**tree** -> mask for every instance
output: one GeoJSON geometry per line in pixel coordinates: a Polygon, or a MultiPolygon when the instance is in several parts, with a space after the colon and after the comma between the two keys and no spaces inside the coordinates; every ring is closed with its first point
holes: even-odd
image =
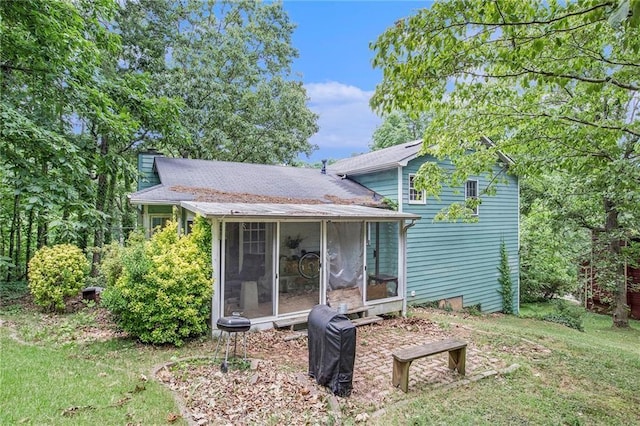
{"type": "MultiPolygon", "coordinates": [[[[120,39],[109,29],[117,4],[111,0],[66,2],[65,1],[2,1],[2,53],[0,62],[2,73],[2,130],[0,142],[0,164],[5,171],[0,177],[2,185],[11,187],[12,204],[2,203],[0,207],[11,210],[7,253],[13,267],[6,276],[7,280],[25,276],[22,267],[31,258],[34,230],[38,248],[49,242],[77,242],[85,249],[91,244],[101,248],[113,219],[115,191],[124,179],[127,193],[135,177],[135,167],[130,155],[132,150],[150,140],[157,145],[181,137],[177,102],[162,96],[155,96],[149,88],[149,76],[138,70],[122,68],[120,39]]],[[[97,250],[93,260],[100,260],[97,250]]]]}
{"type": "Polygon", "coordinates": [[[162,89],[165,93],[183,100],[186,105],[181,114],[191,133],[191,144],[182,148],[182,154],[189,157],[244,162],[269,163],[290,163],[301,153],[310,154],[314,148],[307,140],[317,131],[317,116],[308,109],[306,93],[301,82],[290,79],[290,65],[297,52],[291,45],[291,36],[294,26],[289,20],[280,3],[262,3],[251,1],[214,1],[186,0],[179,5],[181,19],[178,26],[179,32],[172,47],[168,65],[169,70],[162,89]]]}
{"type": "MultiPolygon", "coordinates": [[[[440,181],[446,178],[460,179],[484,171],[490,174],[498,150],[517,159],[512,171],[528,179],[560,172],[567,182],[561,195],[567,209],[565,218],[599,234],[609,256],[606,268],[608,279],[601,283],[615,290],[613,322],[616,327],[628,326],[622,245],[637,231],[640,220],[640,121],[636,118],[640,107],[640,67],[637,60],[640,50],[640,2],[636,0],[610,1],[584,0],[573,2],[537,2],[454,0],[438,2],[410,17],[399,21],[372,45],[376,53],[374,65],[383,69],[384,78],[372,99],[372,105],[382,111],[399,110],[414,114],[429,112],[434,115],[425,132],[426,150],[439,157],[449,156],[458,168],[450,177],[443,172],[436,175],[440,181]],[[495,143],[486,145],[484,136],[490,137],[495,143]]],[[[424,179],[433,184],[435,179],[424,179]]]]}
{"type": "Polygon", "coordinates": [[[372,137],[373,141],[370,147],[373,151],[404,143],[417,140],[422,137],[429,118],[423,115],[417,119],[413,119],[407,115],[397,111],[393,111],[385,116],[383,122],[375,130],[372,137]]]}
{"type": "Polygon", "coordinates": [[[591,235],[584,229],[576,229],[575,223],[567,219],[567,207],[563,198],[567,182],[560,174],[521,182],[520,189],[521,220],[520,225],[520,297],[523,302],[532,302],[572,294],[579,293],[578,265],[589,259],[591,235]]]}
{"type": "Polygon", "coordinates": [[[10,217],[9,221],[2,221],[3,247],[8,246],[7,257],[13,259],[5,279],[23,278],[32,250],[33,232],[36,227],[36,243],[39,248],[46,243],[50,224],[59,214],[62,205],[82,211],[90,210],[83,182],[88,173],[88,159],[82,156],[82,139],[74,135],[72,117],[78,104],[79,95],[91,88],[95,71],[104,52],[109,53],[113,47],[113,40],[100,21],[108,19],[114,8],[110,0],[67,2],[47,0],[37,1],[26,0],[0,2],[2,48],[0,52],[0,62],[2,94],[1,101],[0,166],[3,170],[0,180],[4,193],[10,195],[12,202],[0,205],[3,217],[10,217]],[[6,223],[10,223],[8,233],[4,232],[6,223]]]}

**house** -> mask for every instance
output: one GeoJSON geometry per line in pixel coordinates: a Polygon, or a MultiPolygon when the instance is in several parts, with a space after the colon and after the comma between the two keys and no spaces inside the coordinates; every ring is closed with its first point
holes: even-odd
{"type": "MultiPolygon", "coordinates": [[[[434,220],[437,213],[454,202],[463,202],[469,198],[477,197],[489,182],[485,176],[475,176],[459,188],[443,187],[440,199],[428,198],[414,187],[414,178],[421,165],[427,161],[439,161],[428,155],[420,155],[421,141],[415,141],[341,160],[331,165],[329,171],[360,184],[387,198],[397,201],[398,213],[407,213],[420,216],[421,220],[408,230],[406,238],[406,296],[409,304],[424,304],[435,301],[442,307],[460,308],[475,305],[485,312],[501,311],[503,307],[498,283],[501,242],[505,242],[514,288],[514,312],[518,312],[519,270],[519,187],[517,177],[505,174],[506,183],[498,183],[495,196],[482,197],[482,202],[473,212],[477,219],[474,223],[453,223],[434,220]]],[[[496,172],[512,161],[501,153],[496,162],[496,172]]],[[[440,165],[448,170],[454,169],[450,162],[444,161],[440,165]]],[[[484,143],[491,144],[489,140],[485,138],[484,143]]]]}
{"type": "Polygon", "coordinates": [[[379,194],[354,181],[327,171],[316,169],[162,157],[156,153],[141,153],[138,160],[142,178],[137,192],[130,195],[130,202],[139,208],[140,223],[149,233],[177,215],[180,228],[188,232],[190,223],[198,213],[211,223],[213,240],[212,249],[214,296],[212,302],[212,320],[238,312],[251,319],[254,328],[269,328],[287,321],[304,320],[312,307],[319,303],[344,306],[348,311],[371,317],[384,313],[405,311],[405,245],[407,229],[420,218],[417,214],[395,211],[387,207],[379,194]]]}
{"type": "Polygon", "coordinates": [[[258,328],[266,328],[305,317],[317,303],[346,304],[350,312],[361,311],[366,316],[406,311],[406,305],[434,302],[454,308],[477,306],[488,312],[503,310],[498,281],[501,243],[505,241],[512,273],[516,305],[518,286],[518,183],[515,177],[507,175],[507,183],[498,183],[496,196],[485,197],[475,212],[478,220],[474,223],[454,223],[434,221],[435,214],[452,202],[477,197],[487,180],[482,175],[470,180],[462,188],[444,188],[440,200],[427,199],[413,184],[415,175],[421,164],[436,159],[420,155],[420,142],[416,141],[342,160],[323,170],[240,163],[169,158],[151,152],[139,155],[139,168],[143,177],[136,193],[130,195],[130,202],[139,207],[141,225],[149,232],[168,221],[176,210],[181,228],[187,229],[197,213],[211,222],[213,238],[212,252],[214,276],[213,321],[232,312],[242,312],[258,328]],[[397,201],[397,210],[388,209],[386,199],[397,201]]]}

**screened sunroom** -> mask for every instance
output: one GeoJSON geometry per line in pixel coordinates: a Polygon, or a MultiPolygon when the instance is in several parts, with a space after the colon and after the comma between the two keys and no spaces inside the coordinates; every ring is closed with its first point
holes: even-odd
{"type": "Polygon", "coordinates": [[[212,247],[214,276],[213,321],[220,317],[238,313],[250,319],[256,328],[270,328],[276,319],[306,316],[313,306],[321,303],[334,304],[338,301],[366,307],[366,315],[403,311],[405,307],[405,242],[406,230],[418,217],[414,215],[384,209],[352,205],[242,204],[194,202],[182,202],[181,207],[190,215],[199,214],[208,219],[212,225],[213,242],[212,247]]]}

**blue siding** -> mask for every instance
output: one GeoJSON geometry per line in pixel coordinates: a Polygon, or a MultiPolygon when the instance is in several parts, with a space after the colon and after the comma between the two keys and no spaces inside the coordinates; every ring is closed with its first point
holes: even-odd
{"type": "Polygon", "coordinates": [[[379,194],[392,200],[398,202],[398,187],[397,183],[398,179],[398,174],[397,169],[393,169],[377,173],[354,176],[349,176],[349,178],[372,190],[373,190],[379,194]]]}
{"type": "MultiPolygon", "coordinates": [[[[408,204],[408,175],[417,172],[419,166],[429,157],[420,157],[411,161],[402,171],[403,181],[402,190],[403,212],[419,214],[422,218],[407,233],[407,295],[415,291],[415,297],[408,297],[409,304],[417,304],[449,298],[462,296],[464,306],[480,304],[483,311],[493,312],[502,310],[502,301],[498,285],[501,240],[505,241],[514,283],[515,297],[514,309],[517,309],[519,273],[518,247],[518,186],[516,177],[508,176],[508,184],[499,183],[496,196],[483,196],[477,223],[455,223],[435,221],[434,216],[452,202],[464,202],[464,187],[454,188],[444,187],[439,200],[429,197],[425,205],[408,204]]],[[[397,193],[397,170],[392,173],[385,172],[359,177],[357,181],[377,192],[390,191],[393,187],[393,194],[397,193]]],[[[479,191],[487,185],[487,179],[481,175],[470,179],[477,179],[479,191]]],[[[443,163],[444,167],[451,169],[451,163],[443,163]]]]}
{"type": "Polygon", "coordinates": [[[138,191],[160,184],[159,176],[154,170],[154,158],[161,155],[156,152],[144,152],[138,154],[138,174],[139,172],[137,188],[138,191]]]}

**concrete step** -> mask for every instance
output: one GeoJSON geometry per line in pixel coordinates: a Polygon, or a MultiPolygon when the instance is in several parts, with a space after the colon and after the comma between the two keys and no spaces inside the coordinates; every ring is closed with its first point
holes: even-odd
{"type": "Polygon", "coordinates": [[[383,319],[383,318],[379,316],[367,316],[369,317],[365,317],[353,319],[351,321],[356,327],[379,322],[384,320],[383,319]]]}
{"type": "Polygon", "coordinates": [[[303,315],[302,317],[298,317],[286,318],[273,321],[274,328],[290,328],[292,331],[296,325],[306,324],[308,317],[303,315]]]}

